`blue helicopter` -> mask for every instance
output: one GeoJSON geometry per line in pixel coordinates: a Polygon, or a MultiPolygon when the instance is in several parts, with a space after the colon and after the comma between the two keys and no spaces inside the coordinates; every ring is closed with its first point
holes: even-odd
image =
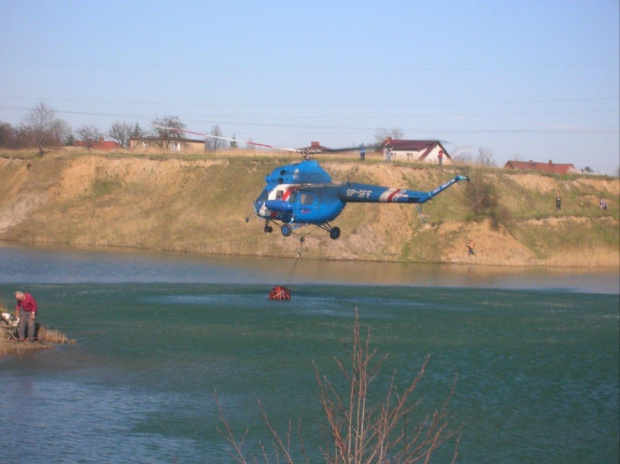
{"type": "Polygon", "coordinates": [[[332,239],[338,239],[341,233],[340,228],[331,226],[330,222],[337,218],[348,203],[400,203],[421,204],[426,202],[459,181],[468,180],[466,176],[458,175],[429,192],[424,192],[349,182],[337,184],[332,182],[331,176],[314,160],[305,160],[298,163],[278,167],[265,177],[266,184],[262,192],[254,202],[254,210],[258,217],[265,219],[265,232],[269,233],[273,231],[271,224],[280,224],[281,233],[286,237],[290,236],[295,228],[306,225],[315,225],[327,231],[332,239]]]}
{"type": "MultiPolygon", "coordinates": [[[[273,232],[273,224],[280,227],[282,235],[289,237],[296,228],[308,225],[315,225],[327,231],[331,239],[339,239],[341,232],[340,228],[331,226],[330,222],[337,218],[344,209],[347,203],[396,203],[423,204],[459,181],[468,180],[466,176],[458,175],[429,192],[418,191],[349,182],[343,183],[333,183],[330,175],[315,161],[310,159],[313,152],[306,149],[282,148],[254,142],[241,142],[250,145],[302,154],[303,161],[275,168],[265,179],[266,185],[253,205],[255,215],[265,220],[264,232],[269,233],[273,232]]],[[[196,132],[177,130],[186,133],[230,141],[238,142],[238,140],[196,132]]],[[[344,148],[340,149],[321,149],[321,153],[332,153],[350,151],[358,148],[344,148]]]]}

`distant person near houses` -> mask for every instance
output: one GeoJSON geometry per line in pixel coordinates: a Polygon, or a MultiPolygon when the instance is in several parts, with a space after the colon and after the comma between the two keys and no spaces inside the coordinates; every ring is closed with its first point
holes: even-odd
{"type": "Polygon", "coordinates": [[[360,160],[363,161],[365,160],[366,151],[365,144],[361,144],[360,147],[360,160]]]}
{"type": "Polygon", "coordinates": [[[17,301],[15,309],[16,317],[19,318],[18,331],[18,338],[19,342],[24,342],[26,337],[26,326],[27,328],[28,339],[31,343],[35,341],[35,324],[36,314],[38,309],[37,302],[31,294],[18,291],[14,293],[17,301]]]}
{"type": "Polygon", "coordinates": [[[561,211],[561,198],[559,194],[557,192],[556,194],[555,203],[556,207],[556,211],[561,211]]]}
{"type": "Polygon", "coordinates": [[[443,158],[444,154],[443,150],[440,149],[438,153],[438,161],[439,165],[442,165],[443,158]]]}
{"type": "Polygon", "coordinates": [[[389,144],[386,144],[383,149],[385,162],[386,161],[391,161],[391,148],[389,144]]]}

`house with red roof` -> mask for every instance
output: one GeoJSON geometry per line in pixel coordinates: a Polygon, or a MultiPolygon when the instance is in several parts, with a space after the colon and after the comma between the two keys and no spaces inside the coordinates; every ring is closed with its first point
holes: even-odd
{"type": "Polygon", "coordinates": [[[409,140],[388,138],[382,143],[385,158],[391,160],[398,161],[419,162],[435,164],[454,164],[454,160],[449,154],[440,141],[436,140],[409,140]]]}
{"type": "Polygon", "coordinates": [[[161,138],[152,136],[146,136],[148,137],[132,138],[130,140],[130,150],[135,151],[135,150],[148,151],[160,151],[164,150],[172,152],[184,152],[199,153],[205,151],[205,139],[196,139],[180,138],[167,141],[161,138]]]}
{"type": "MultiPolygon", "coordinates": [[[[122,145],[121,145],[115,141],[107,141],[101,136],[98,141],[94,142],[90,147],[91,149],[107,151],[123,149],[122,145]]],[[[75,146],[88,148],[88,143],[81,141],[76,141],[72,144],[75,146]]]]}
{"type": "Polygon", "coordinates": [[[522,161],[508,161],[504,166],[505,169],[513,169],[528,170],[541,171],[559,174],[563,174],[578,173],[579,171],[575,168],[573,164],[557,164],[549,160],[548,163],[536,162],[532,160],[526,162],[522,161]]]}

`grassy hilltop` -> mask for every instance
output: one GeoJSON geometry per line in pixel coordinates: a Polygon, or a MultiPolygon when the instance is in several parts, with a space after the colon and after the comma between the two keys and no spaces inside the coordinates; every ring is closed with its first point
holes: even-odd
{"type": "MultiPolygon", "coordinates": [[[[298,161],[296,156],[262,153],[227,153],[223,155],[168,155],[111,154],[57,151],[40,157],[30,153],[0,153],[0,240],[92,246],[115,246],[212,254],[296,257],[300,245],[295,236],[285,238],[277,231],[265,235],[262,221],[253,218],[246,224],[246,216],[252,216],[252,202],[264,186],[264,176],[280,164],[298,161]]],[[[355,156],[317,156],[335,181],[353,181],[428,191],[458,173],[470,175],[473,182],[457,184],[422,207],[424,223],[413,205],[350,204],[335,222],[343,231],[340,240],[332,241],[325,232],[312,226],[297,230],[306,237],[302,255],[308,258],[329,259],[495,264],[500,265],[619,266],[619,178],[577,175],[559,176],[462,166],[446,167],[392,163],[388,164],[370,156],[363,164],[355,156]],[[468,240],[476,242],[476,257],[469,258],[464,249],[468,240]],[[555,192],[562,196],[562,212],[555,212],[555,192]],[[600,197],[608,199],[609,209],[602,212],[597,205],[600,197]]]]}

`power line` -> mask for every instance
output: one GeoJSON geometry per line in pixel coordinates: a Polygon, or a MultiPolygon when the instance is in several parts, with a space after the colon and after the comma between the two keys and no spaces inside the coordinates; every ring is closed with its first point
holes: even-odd
{"type": "MultiPolygon", "coordinates": [[[[170,62],[150,64],[127,64],[92,62],[71,62],[36,60],[2,60],[0,63],[6,66],[36,66],[61,68],[122,70],[186,72],[190,71],[229,72],[265,71],[284,72],[358,72],[362,71],[371,72],[384,72],[386,66],[381,64],[323,64],[319,63],[300,65],[287,63],[269,64],[255,64],[251,63],[223,65],[200,65],[170,62]]],[[[600,61],[568,62],[519,63],[497,64],[431,64],[407,66],[400,63],[397,69],[391,69],[391,72],[452,71],[507,70],[573,69],[590,68],[618,68],[618,62],[600,61]]]]}
{"type": "Polygon", "coordinates": [[[62,99],[55,99],[35,97],[19,97],[6,95],[0,97],[5,99],[37,101],[41,100],[71,103],[94,103],[147,105],[151,106],[160,105],[167,105],[214,108],[324,108],[328,109],[341,108],[381,108],[414,107],[453,106],[490,105],[557,103],[566,103],[606,101],[620,102],[620,96],[610,97],[577,98],[557,99],[515,100],[480,101],[462,102],[402,103],[342,104],[251,104],[209,103],[193,102],[189,103],[185,102],[145,101],[117,100],[62,99]]]}
{"type": "MultiPolygon", "coordinates": [[[[589,134],[593,135],[602,134],[612,134],[620,132],[619,127],[581,127],[576,128],[534,129],[457,129],[435,128],[417,128],[416,131],[433,132],[460,134],[479,134],[484,133],[507,134],[589,134]]],[[[252,121],[248,122],[236,121],[227,121],[226,124],[233,126],[268,127],[304,129],[313,129],[346,131],[350,130],[361,131],[373,131],[377,127],[366,127],[344,126],[336,127],[332,126],[310,125],[279,123],[264,123],[252,121]]],[[[62,114],[72,114],[88,116],[93,116],[140,119],[152,120],[152,116],[138,115],[124,115],[112,113],[85,112],[77,111],[66,111],[60,110],[54,112],[62,114]]],[[[199,124],[218,124],[223,122],[216,119],[208,121],[207,120],[187,118],[180,118],[186,121],[193,122],[199,124]]],[[[4,105],[0,105],[0,108],[28,110],[31,108],[4,105]]]]}

